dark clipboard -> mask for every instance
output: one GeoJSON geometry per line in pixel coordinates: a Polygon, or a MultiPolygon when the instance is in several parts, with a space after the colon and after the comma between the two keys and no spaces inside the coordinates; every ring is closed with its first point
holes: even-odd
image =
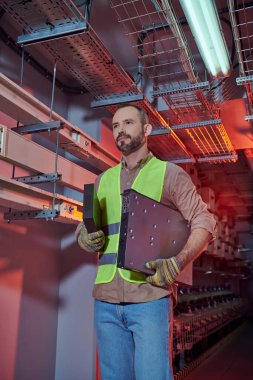
{"type": "MultiPolygon", "coordinates": [[[[138,271],[148,274],[153,274],[155,272],[145,267],[146,262],[160,258],[168,258],[177,255],[186,243],[190,234],[190,227],[179,211],[173,209],[139,193],[132,189],[124,192],[122,196],[122,212],[119,247],[117,267],[138,271]]],[[[178,275],[176,282],[187,285],[192,285],[192,263],[182,271],[178,275]]]]}
{"type": "Polygon", "coordinates": [[[94,184],[86,184],[85,186],[84,184],[83,203],[83,221],[87,229],[88,233],[90,233],[98,231],[101,227],[101,213],[100,204],[98,199],[96,190],[94,184]]]}

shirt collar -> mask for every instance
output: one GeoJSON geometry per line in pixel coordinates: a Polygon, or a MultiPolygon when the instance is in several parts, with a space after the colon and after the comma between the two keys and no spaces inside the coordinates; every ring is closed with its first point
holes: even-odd
{"type": "MultiPolygon", "coordinates": [[[[145,156],[136,163],[132,169],[135,169],[139,167],[142,168],[153,156],[153,154],[150,150],[145,156]]],[[[122,157],[121,160],[122,169],[127,169],[127,165],[125,159],[124,161],[124,157],[122,157]]]]}

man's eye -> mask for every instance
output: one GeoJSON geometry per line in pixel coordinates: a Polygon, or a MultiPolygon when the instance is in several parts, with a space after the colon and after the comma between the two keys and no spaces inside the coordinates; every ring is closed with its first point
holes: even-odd
{"type": "Polygon", "coordinates": [[[115,129],[119,126],[116,124],[111,127],[114,129],[115,129]]]}
{"type": "Polygon", "coordinates": [[[132,124],[132,121],[131,120],[127,120],[126,123],[127,124],[132,124]]]}

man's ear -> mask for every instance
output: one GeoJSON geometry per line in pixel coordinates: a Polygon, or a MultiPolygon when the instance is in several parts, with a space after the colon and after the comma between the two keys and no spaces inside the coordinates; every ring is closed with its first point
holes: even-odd
{"type": "Polygon", "coordinates": [[[149,136],[151,134],[152,130],[152,125],[150,124],[145,124],[144,127],[144,132],[145,136],[149,136]]]}

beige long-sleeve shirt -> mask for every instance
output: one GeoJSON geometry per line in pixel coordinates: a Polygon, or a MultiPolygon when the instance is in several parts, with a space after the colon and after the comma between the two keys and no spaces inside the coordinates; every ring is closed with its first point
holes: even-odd
{"type": "MultiPolygon", "coordinates": [[[[215,232],[216,221],[211,213],[207,210],[207,206],[202,200],[191,180],[190,176],[180,167],[168,161],[166,170],[161,202],[176,210],[179,210],[191,226],[191,230],[198,228],[204,228],[214,236],[215,232]]],[[[93,295],[95,299],[112,303],[120,303],[125,302],[130,303],[145,302],[159,299],[172,293],[176,294],[176,289],[174,285],[166,289],[155,287],[148,283],[141,284],[128,282],[122,279],[117,271],[114,279],[109,283],[94,285],[93,295]]],[[[132,184],[139,172],[153,156],[151,152],[136,164],[133,169],[128,169],[124,161],[122,161],[121,180],[121,192],[130,188],[132,184]]],[[[102,174],[97,179],[95,185],[97,190],[102,174]]]]}

